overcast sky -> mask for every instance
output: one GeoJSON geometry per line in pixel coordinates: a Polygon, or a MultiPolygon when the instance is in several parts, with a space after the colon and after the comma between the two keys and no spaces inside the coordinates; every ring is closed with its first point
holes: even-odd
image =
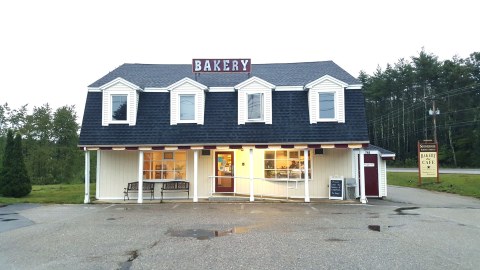
{"type": "Polygon", "coordinates": [[[424,47],[427,52],[436,54],[440,60],[450,59],[455,55],[464,58],[474,51],[480,51],[479,18],[480,3],[474,0],[436,1],[411,0],[393,1],[346,0],[324,1],[302,0],[280,1],[241,0],[237,1],[215,1],[211,0],[191,1],[176,0],[170,1],[121,1],[83,0],[79,1],[51,0],[13,0],[0,2],[0,104],[7,102],[15,108],[28,103],[30,109],[48,102],[54,108],[64,105],[75,105],[81,122],[87,90],[87,86],[123,63],[177,63],[190,64],[192,58],[251,58],[253,63],[277,63],[332,60],[356,77],[362,69],[371,75],[379,64],[383,69],[387,63],[395,63],[398,59],[414,57],[424,47]]]}

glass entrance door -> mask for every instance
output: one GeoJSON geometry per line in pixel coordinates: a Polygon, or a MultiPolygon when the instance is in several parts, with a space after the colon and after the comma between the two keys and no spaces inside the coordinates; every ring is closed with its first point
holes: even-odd
{"type": "Polygon", "coordinates": [[[215,169],[216,171],[215,192],[234,192],[234,152],[215,152],[215,169]]]}

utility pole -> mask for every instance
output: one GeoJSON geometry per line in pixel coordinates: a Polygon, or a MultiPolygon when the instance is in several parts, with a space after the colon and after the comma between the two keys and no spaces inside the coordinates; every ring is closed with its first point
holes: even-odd
{"type": "MultiPolygon", "coordinates": [[[[435,104],[436,106],[435,100],[434,98],[432,102],[433,112],[433,117],[434,133],[434,143],[437,143],[437,135],[436,124],[436,120],[437,110],[435,104]]],[[[438,113],[439,115],[439,110],[438,113]]]]}

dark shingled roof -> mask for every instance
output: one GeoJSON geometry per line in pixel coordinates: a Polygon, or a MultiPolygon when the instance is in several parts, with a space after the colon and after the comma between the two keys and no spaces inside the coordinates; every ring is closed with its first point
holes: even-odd
{"type": "Polygon", "coordinates": [[[368,147],[364,148],[366,150],[370,150],[370,151],[374,150],[378,151],[381,155],[381,156],[388,155],[395,155],[395,153],[391,151],[385,149],[375,145],[369,144],[368,147]]]}
{"type": "MultiPolygon", "coordinates": [[[[256,76],[276,86],[302,86],[318,79],[325,75],[329,75],[348,84],[360,84],[362,83],[352,76],[332,61],[322,61],[318,62],[286,63],[278,64],[252,64],[250,76],[256,76]]],[[[191,64],[123,64],[89,86],[90,87],[99,87],[119,77],[120,77],[138,86],[143,89],[146,87],[166,87],[186,77],[196,80],[193,73],[191,64]]],[[[242,73],[202,73],[197,77],[197,81],[209,87],[232,87],[248,79],[248,74],[242,73]]]]}
{"type": "MultiPolygon", "coordinates": [[[[310,125],[308,109],[308,91],[272,91],[272,106],[273,124],[269,125],[261,123],[248,123],[244,125],[238,125],[238,105],[236,92],[207,92],[206,96],[204,125],[186,124],[170,125],[170,93],[164,93],[140,92],[140,97],[136,126],[118,125],[102,126],[102,92],[88,92],[79,145],[84,146],[142,145],[189,144],[240,144],[297,143],[320,142],[324,143],[333,142],[369,142],[364,105],[364,98],[361,90],[345,90],[346,123],[327,122],[310,125]]],[[[131,80],[129,76],[125,76],[127,80],[131,80]]]]}

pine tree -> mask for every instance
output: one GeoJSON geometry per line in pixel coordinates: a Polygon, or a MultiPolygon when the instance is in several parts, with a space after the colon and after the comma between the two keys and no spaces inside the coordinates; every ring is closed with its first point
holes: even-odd
{"type": "Polygon", "coordinates": [[[5,190],[4,192],[5,187],[9,185],[10,184],[10,180],[12,177],[10,168],[12,167],[13,161],[11,157],[13,156],[13,147],[14,141],[13,134],[12,130],[8,130],[6,142],[4,152],[2,165],[2,169],[0,172],[0,194],[5,195],[6,195],[5,190]]]}
{"type": "Polygon", "coordinates": [[[1,192],[3,196],[14,197],[22,197],[28,195],[32,189],[31,183],[29,178],[24,161],[22,147],[22,140],[20,134],[15,135],[17,136],[13,140],[13,132],[9,131],[7,135],[7,142],[5,150],[3,166],[1,174],[1,192]]]}

